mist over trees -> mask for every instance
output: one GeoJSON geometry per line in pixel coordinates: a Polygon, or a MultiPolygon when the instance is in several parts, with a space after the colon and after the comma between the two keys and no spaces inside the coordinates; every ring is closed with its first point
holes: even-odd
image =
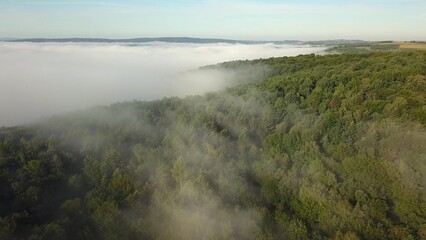
{"type": "MultiPolygon", "coordinates": [[[[318,47],[294,45],[260,44],[255,45],[215,43],[209,44],[183,43],[107,43],[97,42],[87,43],[61,42],[42,43],[0,42],[0,113],[0,126],[12,126],[31,123],[56,114],[61,114],[99,105],[107,105],[117,102],[132,100],[156,100],[165,97],[177,96],[181,97],[197,94],[203,94],[210,91],[217,91],[242,83],[233,81],[233,76],[241,79],[253,77],[240,69],[226,69],[226,71],[217,70],[209,73],[206,69],[202,72],[194,71],[199,67],[226,61],[263,58],[278,56],[293,56],[321,51],[326,47],[318,47]]],[[[256,75],[253,70],[248,73],[256,75]]]]}
{"type": "Polygon", "coordinates": [[[222,91],[199,96],[165,98],[161,100],[124,102],[55,117],[33,126],[0,129],[0,239],[426,239],[426,52],[398,52],[392,53],[348,54],[319,56],[307,55],[225,63],[211,68],[238,68],[246,66],[268,66],[268,71],[264,78],[222,91]]]}

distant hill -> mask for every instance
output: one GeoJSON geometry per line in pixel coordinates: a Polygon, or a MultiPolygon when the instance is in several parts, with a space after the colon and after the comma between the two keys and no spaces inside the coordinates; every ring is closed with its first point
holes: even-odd
{"type": "Polygon", "coordinates": [[[232,40],[226,39],[202,38],[175,37],[163,37],[159,38],[142,38],[120,39],[94,38],[37,38],[19,39],[11,40],[11,42],[89,42],[110,43],[138,43],[157,42],[180,43],[228,43],[235,44],[243,41],[232,40]]]}
{"type": "Polygon", "coordinates": [[[342,39],[336,39],[332,40],[325,40],[313,41],[309,41],[303,42],[307,44],[322,45],[343,45],[348,44],[346,45],[355,44],[361,44],[374,43],[371,41],[358,40],[342,39]]]}
{"type": "Polygon", "coordinates": [[[51,42],[65,42],[88,43],[144,43],[155,42],[178,43],[185,43],[208,44],[218,43],[239,44],[263,44],[267,43],[282,44],[286,44],[303,45],[307,44],[312,45],[325,45],[348,44],[356,44],[367,43],[366,41],[358,40],[346,40],[342,39],[332,40],[310,41],[292,40],[268,41],[237,40],[228,39],[212,38],[201,38],[179,37],[160,37],[158,38],[139,38],[119,39],[97,38],[34,38],[12,39],[4,39],[1,41],[14,42],[32,42],[36,43],[51,42]]]}

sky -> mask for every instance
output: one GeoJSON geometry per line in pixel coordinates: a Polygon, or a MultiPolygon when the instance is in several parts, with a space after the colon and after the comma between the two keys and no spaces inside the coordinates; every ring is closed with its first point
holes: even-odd
{"type": "Polygon", "coordinates": [[[171,1],[159,0],[0,0],[0,38],[59,37],[91,37],[114,38],[155,37],[206,37],[252,40],[286,40],[290,39],[305,40],[348,39],[377,40],[426,40],[426,0],[350,0],[346,1],[328,0],[302,0],[296,1],[280,0],[175,0],[171,1]]]}

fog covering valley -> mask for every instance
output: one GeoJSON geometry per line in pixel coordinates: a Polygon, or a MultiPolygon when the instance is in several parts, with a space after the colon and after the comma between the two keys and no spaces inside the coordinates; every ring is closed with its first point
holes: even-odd
{"type": "Polygon", "coordinates": [[[230,79],[243,84],[225,90],[182,98],[174,97],[151,101],[128,101],[57,116],[32,125],[0,129],[0,239],[231,239],[426,239],[426,107],[426,52],[422,51],[355,54],[304,55],[248,61],[237,61],[203,68],[199,71],[184,71],[183,75],[230,79]]]}
{"type": "Polygon", "coordinates": [[[426,30],[426,0],[279,1],[275,0],[178,1],[124,0],[0,0],[0,240],[313,240],[426,240],[426,30]]]}
{"type": "Polygon", "coordinates": [[[268,70],[258,65],[254,71],[243,69],[214,70],[200,67],[227,61],[287,56],[322,52],[326,47],[314,47],[307,45],[291,45],[259,44],[255,45],[218,43],[210,44],[166,43],[157,42],[140,44],[100,43],[22,43],[0,42],[0,126],[11,126],[29,123],[54,115],[99,105],[108,105],[116,102],[136,100],[153,100],[165,97],[194,95],[219,90],[255,79],[268,70]]]}

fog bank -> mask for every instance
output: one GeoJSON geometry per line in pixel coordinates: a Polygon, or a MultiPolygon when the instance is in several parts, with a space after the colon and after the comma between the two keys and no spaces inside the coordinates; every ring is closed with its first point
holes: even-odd
{"type": "Polygon", "coordinates": [[[28,123],[51,115],[63,113],[96,105],[107,105],[118,101],[139,100],[152,100],[170,96],[182,96],[200,94],[210,91],[216,91],[236,84],[232,79],[237,74],[224,72],[185,72],[202,66],[227,61],[298,55],[319,52],[326,48],[318,47],[265,44],[260,45],[204,44],[183,44],[155,43],[132,45],[85,43],[81,44],[67,43],[0,43],[0,126],[9,126],[28,123]]]}

